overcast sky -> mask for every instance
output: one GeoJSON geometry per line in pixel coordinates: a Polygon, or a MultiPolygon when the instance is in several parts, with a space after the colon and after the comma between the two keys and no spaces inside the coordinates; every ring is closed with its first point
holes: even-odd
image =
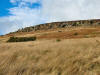
{"type": "Polygon", "coordinates": [[[43,23],[59,21],[64,21],[86,19],[99,19],[100,17],[100,0],[0,0],[0,34],[4,34],[14,31],[18,30],[17,29],[29,26],[31,26],[43,23]]]}

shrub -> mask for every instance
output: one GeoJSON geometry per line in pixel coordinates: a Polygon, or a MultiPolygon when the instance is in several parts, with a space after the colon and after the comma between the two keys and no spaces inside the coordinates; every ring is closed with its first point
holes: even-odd
{"type": "Polygon", "coordinates": [[[6,42],[22,42],[31,41],[35,41],[36,39],[36,37],[10,37],[8,41],[6,42]]]}
{"type": "Polygon", "coordinates": [[[59,30],[58,32],[63,32],[59,30]]]}
{"type": "Polygon", "coordinates": [[[90,24],[93,24],[93,21],[90,21],[90,24]]]}
{"type": "Polygon", "coordinates": [[[62,40],[58,39],[55,41],[59,42],[62,40]]]}
{"type": "Polygon", "coordinates": [[[75,23],[73,24],[71,25],[73,26],[77,26],[77,24],[75,23]]]}
{"type": "Polygon", "coordinates": [[[75,34],[74,32],[74,35],[78,35],[77,31],[75,34]]]}

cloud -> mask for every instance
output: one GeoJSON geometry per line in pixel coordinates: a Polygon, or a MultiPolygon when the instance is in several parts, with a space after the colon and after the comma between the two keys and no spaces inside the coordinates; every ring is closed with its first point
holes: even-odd
{"type": "Polygon", "coordinates": [[[0,32],[3,32],[3,34],[16,30],[16,29],[24,27],[38,24],[43,23],[58,21],[66,21],[71,20],[88,19],[95,19],[100,18],[100,1],[98,0],[11,0],[9,1],[13,4],[18,6],[9,9],[9,13],[12,15],[8,16],[7,16],[0,18],[0,32]],[[36,8],[35,6],[36,4],[36,8]]]}
{"type": "MultiPolygon", "coordinates": [[[[8,16],[2,17],[0,19],[0,31],[2,34],[6,34],[7,33],[12,32],[20,28],[21,28],[34,25],[39,24],[44,22],[42,20],[44,19],[41,19],[40,9],[38,8],[31,8],[28,6],[27,5],[28,0],[26,0],[25,1],[23,0],[24,1],[22,5],[22,1],[20,2],[20,0],[19,0],[20,4],[19,3],[17,7],[14,7],[9,9],[9,13],[12,15],[8,16]]],[[[14,0],[10,1],[15,4],[17,4],[18,0],[14,1],[16,0],[12,1],[14,0]]],[[[35,0],[34,2],[33,1],[30,0],[29,1],[31,1],[30,4],[31,3],[33,2],[33,4],[35,2],[36,2],[35,0]]]]}
{"type": "Polygon", "coordinates": [[[23,8],[20,8],[17,7],[10,9],[10,13],[12,13],[12,17],[11,15],[9,19],[12,21],[18,21],[19,24],[19,21],[21,26],[21,23],[23,27],[24,25],[24,27],[28,25],[38,24],[38,20],[42,19],[41,18],[40,15],[41,17],[40,12],[40,10],[36,9],[32,9],[27,7],[23,8]]]}
{"type": "Polygon", "coordinates": [[[100,10],[100,1],[94,0],[50,0],[46,1],[48,0],[43,0],[42,5],[43,3],[43,9],[42,10],[45,16],[46,14],[49,18],[48,22],[49,21],[63,21],[70,20],[85,19],[89,19],[100,18],[100,13],[99,15],[100,11],[99,8],[100,10]]]}
{"type": "Polygon", "coordinates": [[[12,3],[20,2],[18,3],[23,2],[28,2],[32,3],[40,1],[38,0],[10,0],[11,4],[12,3]]]}
{"type": "Polygon", "coordinates": [[[10,0],[11,3],[15,5],[18,5],[19,7],[26,6],[29,4],[32,5],[33,3],[37,3],[41,1],[39,0],[10,0]]]}
{"type": "Polygon", "coordinates": [[[14,31],[18,29],[19,28],[17,24],[14,22],[10,21],[9,17],[2,17],[4,18],[0,18],[0,26],[1,24],[0,29],[0,34],[4,34],[9,32],[10,31],[14,31]]]}
{"type": "Polygon", "coordinates": [[[16,2],[16,0],[10,0],[10,2],[15,4],[16,2]]]}
{"type": "Polygon", "coordinates": [[[1,31],[3,35],[4,34],[7,33],[12,32],[20,28],[21,28],[34,25],[39,24],[44,22],[42,22],[43,18],[42,20],[41,17],[39,10],[35,9],[31,9],[27,7],[23,8],[16,7],[14,8],[9,9],[9,10],[12,15],[8,17],[4,17],[0,18],[0,25],[3,25],[1,26],[0,27],[0,33],[1,31]]]}

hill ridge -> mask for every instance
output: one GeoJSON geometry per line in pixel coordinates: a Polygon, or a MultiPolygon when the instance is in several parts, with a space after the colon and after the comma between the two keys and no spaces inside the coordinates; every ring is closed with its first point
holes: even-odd
{"type": "Polygon", "coordinates": [[[89,20],[82,20],[70,21],[56,22],[49,23],[41,24],[34,26],[32,26],[20,29],[17,31],[15,32],[28,32],[41,30],[45,30],[59,28],[63,28],[75,26],[91,26],[100,25],[100,19],[93,19],[89,20]]]}

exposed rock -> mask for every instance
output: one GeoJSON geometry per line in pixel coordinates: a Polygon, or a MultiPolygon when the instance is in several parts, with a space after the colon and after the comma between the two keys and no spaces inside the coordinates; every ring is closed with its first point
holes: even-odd
{"type": "Polygon", "coordinates": [[[45,30],[59,28],[63,28],[75,26],[87,26],[87,25],[91,26],[100,25],[100,19],[97,19],[93,20],[84,20],[72,21],[58,22],[49,23],[43,24],[38,25],[24,28],[25,29],[20,29],[16,32],[27,32],[41,30],[45,30]]]}

